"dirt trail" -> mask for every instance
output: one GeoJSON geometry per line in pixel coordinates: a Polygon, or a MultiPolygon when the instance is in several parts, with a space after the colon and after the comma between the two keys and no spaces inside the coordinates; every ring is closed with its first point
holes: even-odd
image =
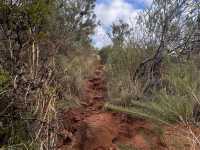
{"type": "Polygon", "coordinates": [[[83,107],[71,109],[63,113],[63,117],[62,126],[60,129],[62,133],[62,136],[60,136],[60,143],[58,144],[59,150],[118,150],[118,145],[121,144],[131,145],[133,147],[138,150],[167,150],[166,146],[161,142],[159,134],[156,129],[152,124],[140,119],[133,119],[129,118],[125,115],[119,113],[115,113],[109,112],[104,111],[103,106],[107,97],[106,80],[105,78],[104,67],[103,65],[98,65],[94,73],[90,78],[85,80],[84,91],[84,95],[82,101],[83,107]]]}

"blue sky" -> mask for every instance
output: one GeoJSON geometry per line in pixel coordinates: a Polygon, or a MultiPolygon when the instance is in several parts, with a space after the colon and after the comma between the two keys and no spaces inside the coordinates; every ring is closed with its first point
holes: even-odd
{"type": "Polygon", "coordinates": [[[107,45],[111,44],[111,42],[107,36],[106,32],[108,31],[112,23],[117,21],[120,19],[121,19],[128,23],[133,25],[135,23],[135,19],[133,19],[137,16],[138,12],[140,12],[151,4],[152,0],[96,0],[96,4],[95,11],[97,18],[101,23],[101,26],[98,26],[95,31],[95,35],[92,36],[93,43],[95,46],[96,47],[100,48],[107,45]]]}
{"type": "MultiPolygon", "coordinates": [[[[146,5],[148,5],[153,1],[151,0],[124,0],[124,2],[126,2],[133,6],[133,7],[137,8],[142,9],[146,7],[146,5]]],[[[101,3],[108,4],[113,2],[113,0],[96,0],[97,5],[101,3]]]]}

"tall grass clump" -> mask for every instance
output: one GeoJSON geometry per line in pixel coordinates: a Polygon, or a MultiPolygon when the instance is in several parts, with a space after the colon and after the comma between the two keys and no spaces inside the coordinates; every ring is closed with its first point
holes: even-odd
{"type": "Polygon", "coordinates": [[[108,85],[107,83],[108,88],[108,92],[109,98],[110,99],[118,101],[120,97],[122,101],[123,99],[125,104],[126,103],[125,101],[131,97],[134,99],[135,98],[141,97],[143,94],[142,86],[140,82],[134,81],[133,78],[135,72],[136,66],[138,66],[141,61],[147,56],[145,56],[145,52],[143,49],[139,49],[131,48],[108,47],[100,51],[100,54],[106,66],[107,70],[107,77],[108,85]]]}
{"type": "Polygon", "coordinates": [[[199,108],[199,94],[200,76],[200,72],[194,63],[194,62],[190,61],[182,63],[173,63],[168,60],[165,63],[167,64],[165,69],[166,69],[163,73],[162,79],[162,83],[158,89],[153,91],[151,98],[147,100],[143,100],[135,101],[134,99],[130,98],[128,106],[117,104],[113,102],[106,104],[106,108],[116,111],[125,112],[135,117],[139,117],[147,119],[166,124],[169,124],[177,122],[187,123],[190,122],[195,122],[196,115],[198,114],[196,108],[199,108]]]}
{"type": "Polygon", "coordinates": [[[58,107],[60,108],[64,108],[75,107],[80,105],[80,99],[84,98],[83,97],[83,94],[84,80],[90,76],[93,72],[96,66],[99,62],[98,56],[95,53],[95,51],[85,51],[85,54],[81,53],[75,55],[74,53],[71,57],[67,57],[63,55],[62,55],[57,56],[56,60],[58,73],[58,77],[60,82],[60,91],[62,91],[63,100],[58,102],[58,107]]]}

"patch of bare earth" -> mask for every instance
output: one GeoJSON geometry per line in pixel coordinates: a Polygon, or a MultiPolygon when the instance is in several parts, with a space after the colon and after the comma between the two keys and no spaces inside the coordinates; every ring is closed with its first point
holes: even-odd
{"type": "Polygon", "coordinates": [[[172,127],[165,127],[165,131],[163,137],[163,142],[165,142],[168,147],[169,150],[200,150],[200,129],[192,125],[175,125],[172,127]]]}
{"type": "Polygon", "coordinates": [[[71,109],[62,113],[61,121],[59,134],[60,133],[58,146],[58,150],[118,150],[118,144],[130,145],[133,149],[138,150],[178,150],[176,140],[181,144],[181,142],[184,142],[185,147],[180,147],[180,150],[192,150],[190,145],[185,140],[180,138],[180,135],[174,136],[174,129],[172,132],[171,128],[166,128],[166,131],[163,136],[156,132],[155,126],[151,123],[144,120],[138,119],[133,119],[123,114],[118,113],[106,112],[102,109],[107,96],[106,93],[106,82],[104,74],[104,66],[98,65],[94,73],[90,78],[85,81],[84,90],[83,103],[83,107],[71,109]]]}

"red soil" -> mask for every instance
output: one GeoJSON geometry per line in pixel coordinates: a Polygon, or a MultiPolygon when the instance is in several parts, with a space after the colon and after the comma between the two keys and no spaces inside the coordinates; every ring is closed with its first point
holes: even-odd
{"type": "Polygon", "coordinates": [[[104,112],[103,107],[104,103],[107,97],[106,82],[104,74],[104,66],[99,65],[95,71],[93,76],[85,81],[84,92],[83,100],[85,104],[82,108],[74,108],[67,111],[63,113],[63,119],[60,130],[61,130],[62,136],[60,136],[60,143],[58,144],[59,150],[118,150],[118,145],[121,144],[130,145],[138,150],[167,150],[166,145],[161,142],[160,135],[156,131],[154,125],[149,122],[139,119],[132,119],[125,115],[120,113],[104,112]]]}

